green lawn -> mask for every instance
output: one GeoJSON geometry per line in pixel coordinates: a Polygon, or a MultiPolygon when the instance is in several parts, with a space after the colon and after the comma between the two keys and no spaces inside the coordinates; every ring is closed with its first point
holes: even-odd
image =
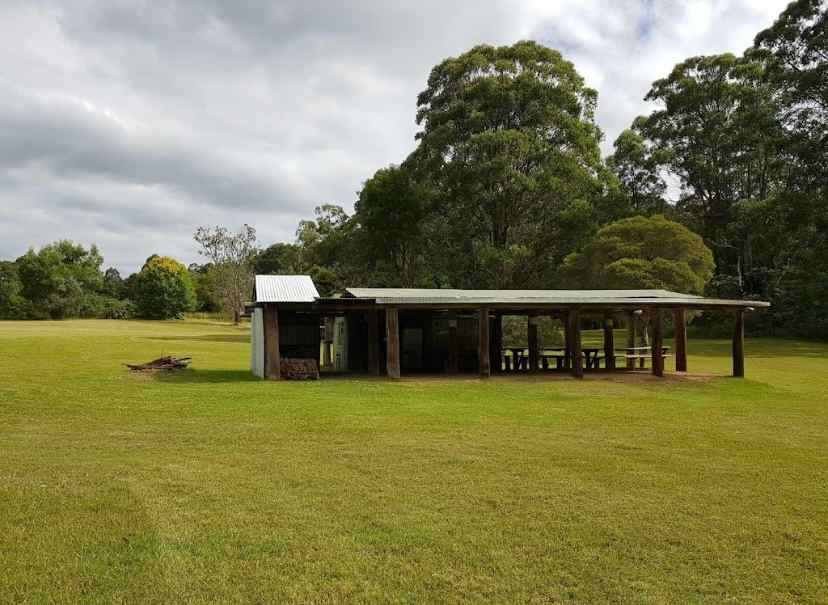
{"type": "MultiPolygon", "coordinates": [[[[247,334],[242,330],[209,321],[169,322],[70,321],[35,323],[0,322],[0,601],[10,603],[361,603],[754,602],[827,603],[828,587],[828,346],[790,341],[748,340],[747,380],[611,377],[471,380],[263,382],[249,376],[247,334]],[[128,374],[120,364],[168,354],[194,356],[193,369],[174,377],[153,378],[128,374]]],[[[727,375],[730,365],[728,341],[691,341],[691,371],[727,375]]]]}

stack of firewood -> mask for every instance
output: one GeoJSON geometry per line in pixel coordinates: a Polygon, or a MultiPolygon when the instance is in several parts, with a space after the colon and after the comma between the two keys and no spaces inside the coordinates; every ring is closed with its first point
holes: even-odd
{"type": "Polygon", "coordinates": [[[319,371],[317,361],[312,358],[282,358],[280,367],[282,378],[286,379],[301,380],[315,380],[319,378],[319,371]]]}
{"type": "Polygon", "coordinates": [[[191,361],[190,357],[177,358],[172,356],[165,356],[148,362],[143,364],[123,364],[132,371],[146,372],[149,371],[171,371],[185,369],[191,361]]]}

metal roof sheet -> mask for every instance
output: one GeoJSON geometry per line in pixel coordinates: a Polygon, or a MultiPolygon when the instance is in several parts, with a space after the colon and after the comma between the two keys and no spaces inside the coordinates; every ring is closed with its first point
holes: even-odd
{"type": "MultiPolygon", "coordinates": [[[[468,307],[489,305],[514,308],[531,307],[536,305],[559,306],[609,307],[622,306],[635,308],[649,306],[700,308],[713,307],[768,307],[769,303],[762,301],[704,298],[698,297],[636,297],[628,298],[608,297],[604,298],[594,297],[579,298],[567,297],[508,299],[482,298],[459,298],[421,297],[417,298],[405,297],[386,297],[374,299],[350,299],[355,302],[403,306],[412,305],[438,305],[448,307],[468,307]]],[[[333,303],[333,299],[321,299],[322,303],[333,303]]]]}
{"type": "Polygon", "coordinates": [[[717,299],[656,289],[626,290],[471,290],[449,289],[365,288],[348,288],[347,292],[354,298],[321,299],[310,276],[304,275],[257,275],[255,279],[255,302],[274,303],[333,303],[337,301],[341,304],[353,303],[387,305],[444,305],[448,307],[475,305],[572,305],[601,306],[624,305],[654,305],[696,307],[768,307],[769,303],[762,301],[717,299]]]}
{"type": "Polygon", "coordinates": [[[312,302],[319,298],[319,294],[310,276],[304,275],[255,275],[255,296],[256,302],[273,302],[277,303],[296,302],[312,302]]]}
{"type": "Polygon", "coordinates": [[[347,292],[358,298],[375,300],[377,304],[394,305],[419,304],[474,305],[510,305],[554,304],[575,305],[611,305],[615,304],[628,305],[680,305],[692,307],[719,306],[766,307],[770,304],[760,301],[731,300],[709,298],[657,289],[633,290],[474,290],[438,289],[371,288],[349,288],[347,292]]]}
{"type": "Polygon", "coordinates": [[[373,298],[378,302],[392,299],[413,301],[422,299],[452,302],[482,301],[501,302],[505,303],[517,301],[555,301],[571,300],[575,302],[583,300],[602,299],[653,298],[689,299],[701,298],[697,296],[655,289],[625,290],[484,290],[436,289],[377,288],[349,288],[348,292],[358,298],[373,298]]]}

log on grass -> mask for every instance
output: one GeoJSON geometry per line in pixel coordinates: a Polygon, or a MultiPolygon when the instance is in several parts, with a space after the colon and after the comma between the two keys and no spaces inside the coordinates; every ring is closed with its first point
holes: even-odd
{"type": "Polygon", "coordinates": [[[171,371],[185,369],[189,364],[192,358],[188,357],[178,358],[171,356],[164,356],[142,364],[123,364],[132,371],[171,371]]]}

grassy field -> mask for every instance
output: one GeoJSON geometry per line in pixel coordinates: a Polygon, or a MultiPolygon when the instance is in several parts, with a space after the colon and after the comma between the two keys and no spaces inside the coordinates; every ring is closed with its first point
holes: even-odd
{"type": "MultiPolygon", "coordinates": [[[[747,379],[618,377],[472,380],[261,382],[249,376],[247,333],[219,323],[69,321],[34,323],[0,322],[0,603],[410,603],[707,602],[827,603],[828,587],[828,346],[790,341],[748,340],[747,379]],[[147,360],[161,354],[193,355],[193,370],[172,377],[129,376],[120,363],[147,360]]],[[[691,371],[728,374],[729,342],[691,341],[691,371]]]]}

